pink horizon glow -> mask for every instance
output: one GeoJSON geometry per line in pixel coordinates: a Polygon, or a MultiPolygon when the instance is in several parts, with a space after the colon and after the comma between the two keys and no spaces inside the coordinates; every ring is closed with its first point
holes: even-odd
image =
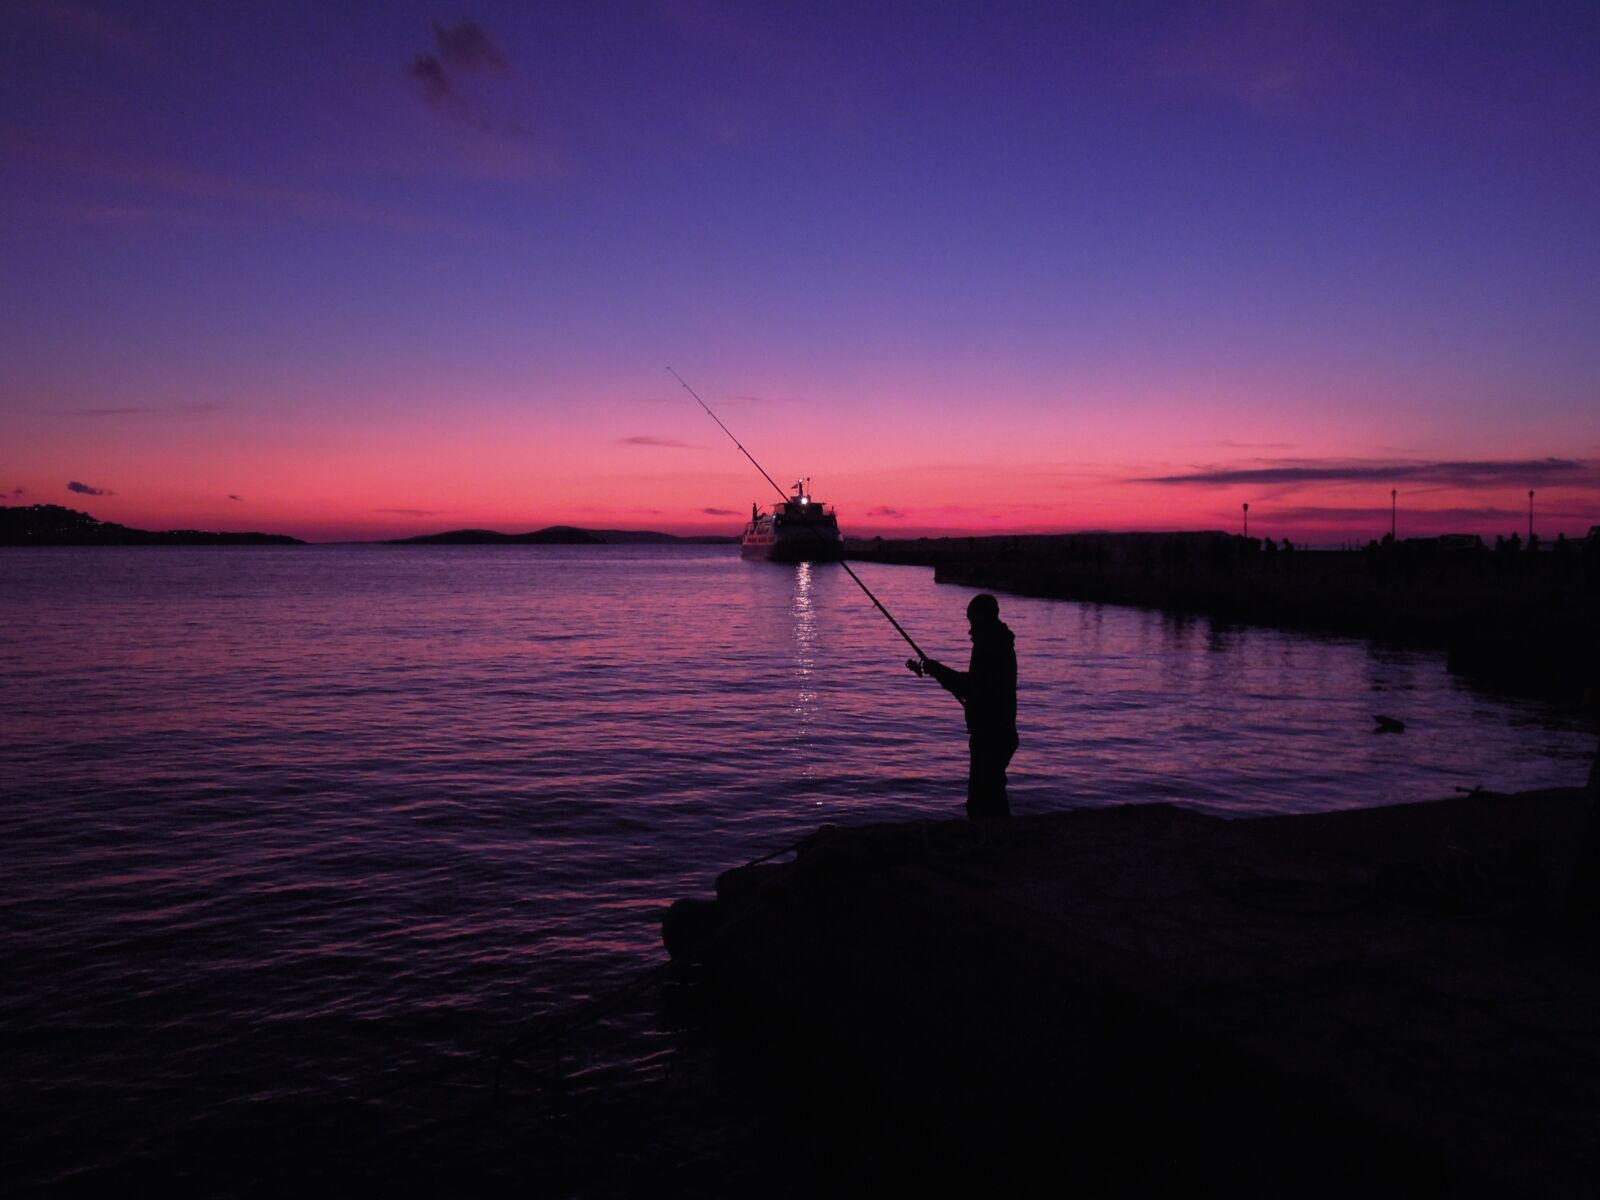
{"type": "MultiPolygon", "coordinates": [[[[178,445],[159,455],[152,448],[77,481],[105,494],[71,492],[60,479],[65,470],[6,481],[10,504],[57,503],[130,526],[286,533],[313,542],[383,540],[471,527],[518,533],[553,525],[729,536],[740,532],[753,502],[764,507],[777,497],[732,446],[608,444],[537,463],[509,448],[498,455],[479,455],[471,435],[450,455],[439,442],[428,456],[377,450],[360,460],[341,445],[303,451],[286,463],[239,448],[210,451],[178,445]],[[191,454],[205,466],[185,466],[191,454]]],[[[1295,457],[1206,460],[1199,466],[1029,462],[858,464],[833,476],[811,469],[813,495],[834,507],[848,536],[901,537],[1065,532],[1212,529],[1238,532],[1248,502],[1251,534],[1327,544],[1380,538],[1390,528],[1389,488],[1382,479],[1281,481],[1272,472],[1318,471],[1384,472],[1384,461],[1295,457]],[[1149,482],[1228,468],[1266,473],[1264,482],[1149,482]]],[[[1510,481],[1521,465],[1534,471],[1542,460],[1485,460],[1500,478],[1464,486],[1426,477],[1480,468],[1474,461],[1435,462],[1391,459],[1395,472],[1422,472],[1423,479],[1398,481],[1397,526],[1400,537],[1446,533],[1527,534],[1527,488],[1510,481]]],[[[1534,527],[1541,537],[1581,537],[1597,519],[1594,461],[1562,460],[1555,480],[1535,477],[1534,527]]],[[[794,475],[769,468],[786,485],[794,475]]]]}

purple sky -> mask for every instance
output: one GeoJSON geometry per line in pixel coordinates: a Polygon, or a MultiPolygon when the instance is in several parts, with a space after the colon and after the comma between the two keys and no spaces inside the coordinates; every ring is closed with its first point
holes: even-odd
{"type": "Polygon", "coordinates": [[[1248,501],[1254,529],[1325,539],[1381,533],[1397,486],[1413,532],[1518,528],[1535,487],[1545,533],[1600,523],[1600,9],[1592,4],[753,5],[720,3],[123,5],[14,0],[1,8],[0,225],[0,493],[139,524],[275,529],[315,537],[376,536],[476,524],[521,529],[554,522],[729,532],[761,482],[663,369],[680,369],[776,476],[810,475],[851,532],[1232,526],[1248,501]]]}

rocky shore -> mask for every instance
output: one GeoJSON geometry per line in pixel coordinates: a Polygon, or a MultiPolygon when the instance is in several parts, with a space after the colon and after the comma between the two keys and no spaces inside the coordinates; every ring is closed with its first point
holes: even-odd
{"type": "Polygon", "coordinates": [[[1524,694],[1592,701],[1600,673],[1600,544],[1567,542],[1535,552],[1417,539],[1347,551],[1286,550],[1266,540],[1206,532],[1161,534],[1086,534],[850,541],[846,556],[860,560],[932,566],[937,580],[1024,595],[1145,606],[1239,622],[1358,636],[1447,652],[1450,669],[1487,685],[1524,694]]]}
{"type": "Polygon", "coordinates": [[[1162,804],[1061,812],[997,823],[925,822],[818,830],[789,862],[734,869],[717,880],[717,899],[678,901],[662,924],[675,964],[696,974],[754,1060],[786,1074],[795,1122],[817,1153],[789,1167],[791,1183],[1012,1191],[1037,1183],[1121,1193],[1195,1186],[1306,1194],[1469,1191],[1552,1196],[1588,1194],[1600,1162],[1600,960],[1596,953],[1596,792],[1577,788],[1310,815],[1226,821],[1162,804]]]}

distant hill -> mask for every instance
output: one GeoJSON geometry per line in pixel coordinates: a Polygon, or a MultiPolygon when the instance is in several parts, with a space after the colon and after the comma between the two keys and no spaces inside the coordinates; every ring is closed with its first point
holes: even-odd
{"type": "Polygon", "coordinates": [[[518,534],[509,534],[485,529],[463,529],[391,540],[391,544],[603,544],[603,539],[588,531],[566,526],[553,526],[541,530],[518,534]]]}
{"type": "Polygon", "coordinates": [[[735,542],[737,538],[725,536],[706,536],[684,537],[651,531],[607,530],[588,530],[570,526],[558,525],[522,534],[508,534],[490,530],[466,529],[393,540],[390,544],[558,544],[581,545],[618,544],[721,544],[735,542]]]}
{"type": "Polygon", "coordinates": [[[149,531],[97,520],[88,514],[56,505],[33,505],[14,507],[0,506],[0,545],[19,546],[104,545],[277,545],[304,544],[301,540],[289,536],[252,532],[233,533],[190,530],[149,531]]]}

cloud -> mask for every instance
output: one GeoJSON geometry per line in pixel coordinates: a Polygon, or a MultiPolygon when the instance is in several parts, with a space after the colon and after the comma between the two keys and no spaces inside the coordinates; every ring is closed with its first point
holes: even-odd
{"type": "MultiPolygon", "coordinates": [[[[438,53],[425,52],[416,54],[405,71],[418,85],[426,101],[435,108],[449,112],[485,130],[495,131],[495,125],[476,113],[459,90],[450,72],[471,73],[488,70],[503,72],[510,70],[509,60],[481,27],[470,21],[463,21],[452,27],[433,22],[433,31],[438,53]]],[[[516,128],[507,127],[500,132],[526,132],[516,128]]]]}
{"type": "Polygon", "coordinates": [[[69,145],[51,137],[0,124],[0,151],[67,171],[109,181],[125,187],[202,201],[235,211],[253,211],[261,216],[320,222],[347,222],[406,233],[433,232],[476,238],[484,235],[453,220],[419,216],[375,206],[317,189],[247,181],[183,167],[172,163],[129,156],[118,150],[69,145]]]}
{"type": "Polygon", "coordinates": [[[114,226],[127,226],[147,221],[156,215],[154,209],[142,206],[95,204],[78,202],[65,202],[56,211],[63,217],[95,225],[114,226]]]}
{"type": "MultiPolygon", "coordinates": [[[[1360,541],[1389,531],[1391,514],[1389,504],[1373,506],[1251,506],[1251,529],[1272,530],[1291,528],[1338,531],[1342,535],[1357,534],[1360,541]]],[[[1525,534],[1528,514],[1526,507],[1479,506],[1413,507],[1400,503],[1397,521],[1400,536],[1424,536],[1444,531],[1522,530],[1525,534]]],[[[1592,522],[1594,509],[1556,504],[1538,507],[1535,520],[1542,531],[1558,523],[1580,530],[1592,522]]]]}
{"type": "Polygon", "coordinates": [[[909,514],[903,511],[887,506],[879,506],[866,511],[865,515],[869,517],[880,517],[894,519],[905,519],[909,514]]]}
{"type": "Polygon", "coordinates": [[[24,497],[27,493],[27,489],[21,486],[17,486],[8,493],[6,493],[7,498],[16,499],[24,497]]]}
{"type": "Polygon", "coordinates": [[[1222,486],[1244,484],[1263,486],[1293,486],[1317,483],[1428,483],[1454,487],[1519,486],[1567,484],[1600,485],[1600,467],[1582,460],[1547,458],[1532,460],[1482,460],[1422,462],[1323,461],[1309,460],[1261,460],[1272,465],[1199,469],[1180,474],[1135,479],[1130,482],[1169,485],[1222,486]]]}
{"type": "Polygon", "coordinates": [[[238,502],[242,502],[242,497],[236,494],[228,494],[228,499],[232,501],[238,502]]]}
{"type": "Polygon", "coordinates": [[[102,496],[115,494],[109,489],[98,488],[78,481],[71,481],[66,485],[68,490],[80,494],[94,496],[102,496]]]}
{"type": "Polygon", "coordinates": [[[1482,78],[1448,69],[1467,49],[1504,43],[1525,34],[1524,19],[1512,5],[1471,14],[1464,5],[1447,21],[1417,20],[1416,6],[1266,2],[1194,7],[1189,19],[1168,21],[1165,30],[1130,47],[1130,63],[1137,77],[1179,94],[1213,97],[1279,119],[1397,126],[1423,124],[1502,134],[1589,128],[1593,86],[1574,55],[1564,63],[1546,57],[1537,76],[1512,87],[1489,87],[1482,78]]]}
{"type": "MultiPolygon", "coordinates": [[[[1321,521],[1369,523],[1387,528],[1391,511],[1388,505],[1366,507],[1304,506],[1272,507],[1260,510],[1252,509],[1252,518],[1263,520],[1306,521],[1321,521]]],[[[1477,507],[1407,508],[1402,505],[1398,514],[1407,522],[1414,523],[1427,520],[1448,522],[1463,521],[1526,521],[1526,510],[1488,506],[1477,507]]]]}
{"type": "Polygon", "coordinates": [[[391,508],[379,508],[374,511],[383,513],[419,517],[430,517],[438,514],[433,510],[426,510],[407,508],[391,508]]]}
{"type": "Polygon", "coordinates": [[[636,435],[618,439],[617,444],[624,445],[663,448],[689,448],[689,444],[678,440],[646,435],[636,435]]]}
{"type": "Polygon", "coordinates": [[[432,54],[416,55],[406,69],[409,76],[418,83],[425,99],[436,107],[444,107],[462,103],[440,60],[432,54]]]}
{"type": "Polygon", "coordinates": [[[149,406],[90,407],[61,410],[57,415],[94,418],[133,415],[188,415],[215,412],[219,406],[211,401],[171,405],[149,406]]]}
{"type": "MultiPolygon", "coordinates": [[[[629,396],[616,398],[618,402],[642,404],[694,405],[694,400],[686,394],[681,392],[677,394],[664,396],[629,396]]],[[[750,395],[729,394],[718,396],[713,398],[719,408],[725,405],[762,404],[771,402],[766,398],[750,395]]]]}
{"type": "Polygon", "coordinates": [[[508,70],[510,65],[505,55],[480,26],[465,19],[454,26],[441,25],[438,21],[433,23],[435,41],[442,56],[452,67],[466,71],[483,69],[508,70]]]}
{"type": "Polygon", "coordinates": [[[730,516],[728,517],[743,515],[736,511],[710,507],[706,507],[701,510],[702,514],[713,516],[730,516]]]}

